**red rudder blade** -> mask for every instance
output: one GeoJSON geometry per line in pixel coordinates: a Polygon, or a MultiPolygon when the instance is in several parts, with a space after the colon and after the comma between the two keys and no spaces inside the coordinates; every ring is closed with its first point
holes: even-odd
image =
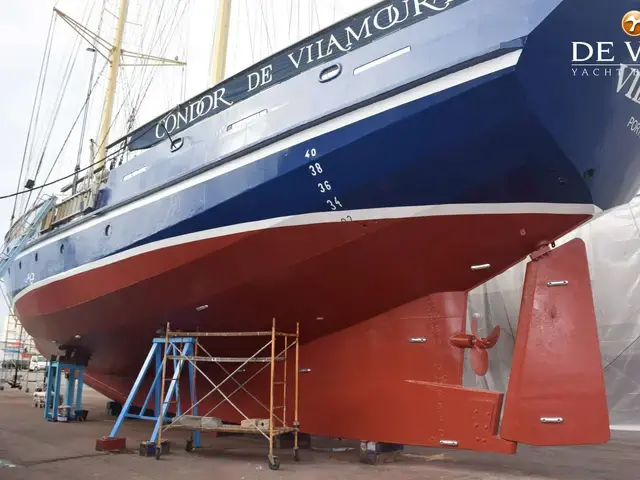
{"type": "Polygon", "coordinates": [[[512,365],[501,430],[501,437],[512,441],[543,446],[593,444],[605,443],[610,439],[609,420],[596,321],[585,244],[581,239],[576,239],[529,262],[527,267],[512,365]]]}

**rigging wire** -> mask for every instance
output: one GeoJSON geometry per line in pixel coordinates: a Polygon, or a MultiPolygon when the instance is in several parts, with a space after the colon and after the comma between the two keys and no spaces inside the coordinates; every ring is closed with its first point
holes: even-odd
{"type": "MultiPolygon", "coordinates": [[[[38,132],[38,126],[40,122],[40,113],[43,102],[43,96],[44,88],[47,82],[47,76],[49,69],[49,65],[53,43],[53,36],[55,32],[57,17],[56,13],[53,11],[54,19],[54,23],[50,43],[48,46],[49,50],[47,54],[47,58],[45,67],[39,92],[37,92],[35,101],[38,101],[38,103],[33,126],[34,133],[31,139],[26,159],[25,179],[29,178],[33,157],[34,146],[36,145],[36,135],[38,132]]],[[[24,202],[20,205],[20,209],[25,207],[24,202]]]]}
{"type": "Polygon", "coordinates": [[[251,33],[251,21],[248,4],[247,1],[249,0],[244,0],[245,10],[245,11],[247,18],[247,24],[250,31],[248,36],[249,38],[249,42],[252,60],[252,62],[255,62],[255,58],[254,45],[253,37],[251,33]]]}
{"type": "Polygon", "coordinates": [[[271,24],[273,29],[274,41],[275,49],[277,49],[278,43],[278,29],[276,26],[275,8],[275,4],[273,2],[270,4],[271,20],[271,24]]]}
{"type": "Polygon", "coordinates": [[[297,18],[297,22],[296,26],[297,28],[296,37],[297,39],[300,38],[301,21],[300,2],[298,2],[297,4],[296,2],[297,18]]]}
{"type": "Polygon", "coordinates": [[[9,300],[7,295],[2,287],[0,285],[0,292],[1,292],[5,302],[7,306],[8,312],[10,316],[13,316],[14,314],[12,306],[9,300]]]}
{"type": "Polygon", "coordinates": [[[187,90],[188,72],[187,68],[189,64],[188,59],[188,48],[190,40],[190,34],[192,19],[192,15],[191,0],[188,0],[189,16],[188,14],[186,33],[186,39],[182,39],[182,34],[181,38],[183,41],[182,59],[186,64],[182,66],[181,79],[182,79],[180,99],[180,104],[186,100],[187,90]]]}
{"type": "MultiPolygon", "coordinates": [[[[90,108],[90,100],[93,89],[92,85],[95,72],[96,63],[98,54],[97,53],[97,47],[94,41],[94,49],[88,89],[87,96],[87,101],[86,108],[84,108],[84,113],[80,136],[78,147],[78,152],[75,170],[79,169],[81,165],[83,147],[86,130],[87,119],[90,108]]],[[[106,11],[106,0],[103,0],[103,7],[99,19],[96,35],[100,35],[105,11],[106,11]]],[[[75,187],[75,179],[74,181],[74,189],[75,187]]]]}
{"type": "MultiPolygon", "coordinates": [[[[134,92],[133,90],[129,90],[124,98],[121,103],[120,107],[113,117],[109,126],[107,130],[107,138],[114,127],[120,116],[125,106],[126,101],[134,92]]],[[[98,150],[97,148],[92,160],[95,160],[98,150]]],[[[137,111],[137,106],[142,102],[135,102],[137,111]]],[[[134,78],[138,78],[137,77],[134,73],[134,78]]],[[[157,66],[153,68],[159,68],[157,66]]],[[[183,12],[184,14],[184,9],[183,12]]]]}
{"type": "MultiPolygon", "coordinates": [[[[45,50],[43,54],[37,86],[35,95],[25,143],[20,171],[16,189],[16,192],[19,191],[22,181],[29,143],[33,126],[33,122],[38,98],[41,93],[41,83],[44,84],[42,80],[43,74],[47,70],[50,53],[51,40],[57,16],[53,10],[45,45],[45,50]]],[[[15,216],[18,198],[16,197],[14,204],[10,221],[12,225],[15,216]]]]}
{"type": "MultiPolygon", "coordinates": [[[[235,59],[238,58],[238,50],[240,34],[240,30],[239,21],[235,22],[234,23],[234,29],[232,37],[234,40],[233,54],[231,58],[235,59]]],[[[238,16],[240,16],[240,7],[238,7],[238,16]]],[[[234,65],[234,72],[236,68],[237,68],[235,64],[234,65]]]]}
{"type": "Polygon", "coordinates": [[[317,27],[317,30],[320,30],[320,22],[318,12],[317,3],[316,5],[316,0],[312,0],[312,10],[315,14],[317,27]]]}
{"type": "Polygon", "coordinates": [[[290,8],[289,19],[288,32],[287,43],[290,44],[292,43],[291,40],[292,25],[293,15],[293,8],[294,0],[290,0],[290,8]]]}
{"type": "MultiPolygon", "coordinates": [[[[39,199],[42,194],[42,189],[60,181],[71,177],[75,175],[75,171],[73,174],[63,177],[52,182],[47,182],[53,170],[53,168],[56,162],[54,160],[54,163],[49,171],[44,184],[33,188],[32,190],[38,188],[40,189],[38,196],[39,199]]],[[[162,56],[174,34],[178,24],[181,20],[186,10],[186,6],[182,11],[182,12],[164,47],[162,56]]],[[[125,105],[123,100],[123,102],[115,116],[114,116],[107,132],[107,136],[114,126],[117,119],[125,105]]],[[[126,150],[126,145],[124,145],[116,151],[106,156],[104,160],[105,162],[109,159],[115,156],[124,150],[126,150]]],[[[100,159],[96,161],[97,151],[92,158],[93,162],[87,167],[78,171],[80,172],[84,171],[92,166],[100,163],[100,159]]],[[[151,83],[152,78],[151,78],[141,99],[137,106],[139,106],[144,99],[151,83]]],[[[105,63],[103,70],[98,77],[94,86],[97,84],[107,64],[105,63]]],[[[130,89],[125,100],[127,99],[132,92],[130,89]]],[[[10,196],[0,196],[0,199],[8,198],[10,196]]],[[[30,192],[31,190],[26,190],[19,194],[30,192]]],[[[158,66],[153,67],[154,71],[160,67],[158,66]]],[[[68,139],[71,131],[65,140],[65,144],[68,139]]],[[[150,125],[147,130],[148,131],[154,125],[150,125]]],[[[58,155],[58,159],[62,152],[62,148],[58,155]]],[[[74,126],[77,121],[77,117],[74,126]]]]}
{"type": "MultiPolygon", "coordinates": [[[[77,36],[66,66],[63,78],[63,86],[57,97],[55,107],[50,118],[49,124],[45,138],[37,168],[33,177],[34,182],[36,180],[40,172],[51,136],[65,96],[67,91],[68,85],[77,60],[80,46],[82,41],[80,36],[77,36]]],[[[86,22],[91,15],[96,4],[96,0],[94,0],[87,14],[87,10],[88,4],[85,4],[85,9],[82,16],[83,21],[86,22]]],[[[30,194],[24,204],[23,215],[28,209],[31,198],[30,194]]],[[[59,153],[52,167],[52,169],[60,156],[59,153]]]]}
{"type": "MultiPolygon", "coordinates": [[[[49,122],[45,130],[45,131],[50,132],[45,134],[46,138],[38,149],[38,151],[42,150],[42,155],[44,155],[61,106],[73,69],[74,68],[82,41],[82,37],[78,35],[74,38],[74,43],[68,58],[62,80],[63,87],[58,92],[56,100],[54,103],[54,110],[50,115],[49,122]]],[[[81,17],[81,22],[86,23],[90,17],[95,5],[96,0],[93,0],[90,11],[86,12],[89,5],[87,2],[81,17]]],[[[39,170],[42,160],[41,160],[37,172],[39,170]]],[[[31,151],[30,153],[30,162],[31,160],[31,151]]]]}
{"type": "MultiPolygon", "coordinates": [[[[141,36],[138,51],[144,51],[144,42],[150,32],[152,37],[151,41],[152,45],[156,43],[156,38],[160,30],[158,27],[162,13],[165,4],[165,0],[163,0],[157,15],[156,24],[156,28],[144,30],[144,32],[141,36]]],[[[121,106],[113,117],[106,135],[112,130],[119,118],[121,113],[125,107],[124,103],[130,100],[134,90],[128,88],[126,72],[122,72],[121,78],[128,92],[121,102],[121,106]]],[[[131,76],[131,83],[135,84],[138,79],[145,72],[141,72],[136,68],[131,76]]],[[[129,117],[134,114],[136,110],[135,106],[135,101],[130,103],[131,112],[129,117]]],[[[146,9],[145,23],[151,16],[152,9],[146,9]]],[[[98,124],[99,129],[104,117],[104,109],[101,113],[100,120],[98,124]]],[[[99,139],[99,134],[95,137],[99,139]]],[[[95,156],[91,160],[95,160],[95,156]]]]}
{"type": "MultiPolygon", "coordinates": [[[[185,12],[187,7],[190,2],[187,2],[187,5],[183,8],[182,13],[175,26],[169,39],[162,43],[160,45],[157,56],[163,57],[169,44],[175,33],[175,29],[180,22],[185,12]]],[[[141,75],[140,84],[143,85],[151,83],[157,71],[160,67],[157,65],[147,70],[144,70],[141,75]],[[145,76],[146,72],[150,72],[149,74],[145,76]]],[[[176,1],[175,8],[166,21],[162,28],[157,28],[157,32],[164,31],[169,28],[168,23],[169,19],[176,17],[180,3],[176,1]]],[[[141,88],[133,102],[137,112],[140,107],[146,95],[141,88]]],[[[159,39],[153,42],[154,46],[158,44],[159,39]]],[[[157,25],[159,27],[160,18],[158,16],[157,25]]],[[[145,93],[148,89],[148,86],[145,90],[145,93]]],[[[164,6],[164,0],[163,2],[163,8],[164,6]]]]}
{"type": "MultiPolygon", "coordinates": [[[[160,56],[164,56],[169,45],[173,37],[178,26],[182,20],[186,11],[190,4],[190,2],[187,2],[176,22],[161,51],[160,56]]],[[[139,109],[147,94],[151,85],[152,79],[153,81],[153,76],[159,67],[157,64],[156,66],[152,67],[152,71],[151,75],[142,95],[143,96],[139,96],[139,100],[136,104],[136,108],[139,109]]],[[[176,4],[176,12],[178,7],[178,4],[176,4]]],[[[175,14],[173,17],[175,18],[175,14]]]]}
{"type": "Polygon", "coordinates": [[[259,2],[261,13],[261,18],[262,18],[265,29],[267,39],[267,43],[268,51],[269,53],[273,52],[273,48],[269,32],[269,28],[267,22],[267,20],[264,9],[263,0],[259,0],[259,2]]]}
{"type": "MultiPolygon", "coordinates": [[[[95,161],[87,166],[82,168],[77,172],[72,173],[56,179],[44,184],[36,186],[32,189],[28,189],[24,190],[14,193],[0,196],[0,200],[11,198],[28,193],[35,189],[42,189],[73,177],[77,173],[85,171],[102,162],[100,161],[95,161]]],[[[105,162],[115,156],[127,148],[123,145],[122,147],[106,156],[104,160],[105,162]]]]}
{"type": "MultiPolygon", "coordinates": [[[[40,189],[34,202],[34,204],[38,202],[42,196],[44,187],[49,186],[48,181],[58,160],[62,154],[71,135],[77,123],[85,108],[88,108],[89,101],[94,90],[105,70],[108,64],[106,62],[92,87],[90,92],[86,99],[70,129],[56,157],[52,163],[51,167],[44,180],[45,184],[29,189],[29,193],[38,188],[40,189]]],[[[78,173],[86,169],[75,170],[70,176],[74,176],[78,173]]],[[[92,165],[93,165],[100,162],[93,162],[92,165]]],[[[69,179],[69,176],[64,177],[69,179]]]]}
{"type": "MultiPolygon", "coordinates": [[[[79,43],[77,40],[72,59],[71,55],[65,71],[64,83],[61,92],[60,92],[56,101],[56,105],[51,117],[49,126],[46,131],[45,138],[40,157],[33,179],[36,180],[40,172],[51,136],[53,132],[56,120],[60,111],[61,105],[67,90],[70,78],[75,66],[77,58],[79,43]]],[[[25,204],[23,214],[27,210],[31,198],[30,194],[25,204]]]]}

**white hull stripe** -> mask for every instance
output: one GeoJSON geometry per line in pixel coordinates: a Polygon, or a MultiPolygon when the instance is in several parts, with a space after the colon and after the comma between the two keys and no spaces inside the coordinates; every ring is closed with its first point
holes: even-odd
{"type": "Polygon", "coordinates": [[[14,299],[14,303],[30,292],[54,282],[118,262],[149,252],[178,245],[236,234],[257,231],[279,227],[286,227],[341,222],[342,218],[349,216],[355,221],[366,221],[436,216],[473,215],[489,215],[493,214],[510,215],[537,214],[566,215],[596,215],[602,212],[597,206],[586,204],[517,203],[500,203],[496,204],[462,204],[397,207],[314,213],[282,217],[222,227],[169,238],[137,247],[38,281],[21,291],[14,299]]]}
{"type": "Polygon", "coordinates": [[[19,259],[45,246],[139,208],[242,167],[266,157],[317,137],[355,123],[405,104],[418,100],[511,67],[518,63],[522,50],[518,50],[455,72],[391,97],[353,111],[280,140],[237,159],[228,162],[130,203],[105,214],[83,222],[72,228],[41,242],[36,243],[17,257],[19,259]]]}

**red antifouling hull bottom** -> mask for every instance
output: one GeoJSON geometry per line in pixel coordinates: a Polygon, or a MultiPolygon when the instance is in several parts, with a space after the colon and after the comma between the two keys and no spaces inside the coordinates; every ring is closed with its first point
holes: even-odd
{"type": "MultiPolygon", "coordinates": [[[[492,277],[555,236],[554,232],[567,231],[587,219],[587,215],[500,214],[435,216],[374,221],[330,223],[270,229],[253,233],[205,239],[116,258],[31,289],[15,303],[21,319],[44,355],[57,354],[62,346],[91,353],[86,382],[113,400],[125,402],[157,329],[169,321],[173,330],[209,332],[265,331],[275,316],[279,331],[292,332],[300,322],[300,352],[299,419],[302,432],[360,440],[513,453],[518,442],[546,445],[600,443],[608,440],[608,419],[586,254],[576,241],[535,259],[528,267],[508,393],[501,427],[503,393],[461,388],[466,349],[479,346],[466,327],[467,291],[492,277]],[[547,282],[564,280],[568,285],[549,287],[547,282]]],[[[269,369],[253,377],[264,364],[249,364],[222,385],[220,390],[251,418],[268,418],[269,369]],[[251,396],[237,385],[246,383],[251,396]]],[[[213,356],[252,356],[263,344],[261,339],[204,339],[202,345],[213,356]]],[[[199,399],[224,380],[237,365],[202,363],[197,383],[199,399]]],[[[210,414],[232,423],[245,418],[216,391],[201,402],[198,415],[210,414]]],[[[288,391],[276,390],[274,403],[290,425],[294,417],[293,391],[294,363],[289,357],[288,391]]],[[[188,408],[187,384],[182,384],[181,406],[188,408]]],[[[490,349],[479,354],[483,368],[492,354],[490,349]]],[[[134,403],[141,406],[147,392],[141,391],[134,403]]],[[[284,381],[281,366],[276,381],[284,381]]]]}
{"type": "MultiPolygon", "coordinates": [[[[301,345],[300,353],[299,419],[301,431],[317,435],[394,443],[515,453],[516,444],[497,437],[503,394],[489,391],[461,388],[464,351],[449,344],[449,337],[465,330],[466,293],[443,293],[428,296],[353,326],[301,345]]],[[[242,390],[231,379],[220,388],[239,409],[252,418],[267,418],[268,411],[242,390]]],[[[230,422],[239,422],[244,418],[216,392],[199,403],[199,414],[209,414],[230,422]]],[[[269,368],[265,369],[246,385],[247,390],[267,406],[269,399],[269,368]]],[[[293,351],[289,349],[286,423],[293,422],[294,406],[293,374],[295,366],[293,351]]],[[[93,383],[100,390],[103,383],[122,391],[126,391],[134,381],[96,376],[93,383]]],[[[220,367],[198,363],[208,378],[218,385],[227,375],[220,367]]],[[[233,376],[241,384],[264,365],[252,364],[233,376]]],[[[198,374],[197,388],[199,397],[204,397],[213,387],[202,374],[198,374]]],[[[209,353],[216,355],[216,343],[204,339],[203,344],[209,353]]],[[[182,407],[188,408],[187,384],[183,382],[182,407]]],[[[276,392],[275,405],[282,405],[284,396],[279,388],[276,392]]],[[[281,367],[275,381],[283,381],[281,367]]],[[[137,400],[140,405],[145,398],[142,393],[137,400]]],[[[222,364],[230,372],[236,367],[222,364]]],[[[280,342],[276,351],[283,350],[280,342]]]]}

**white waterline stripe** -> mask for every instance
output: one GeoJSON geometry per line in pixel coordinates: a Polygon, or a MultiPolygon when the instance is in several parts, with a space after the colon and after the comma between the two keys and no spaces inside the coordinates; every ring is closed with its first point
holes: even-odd
{"type": "Polygon", "coordinates": [[[130,203],[91,220],[85,221],[57,235],[31,246],[19,255],[17,260],[48,245],[134,210],[247,165],[261,159],[309,140],[397,107],[508,68],[516,65],[523,50],[517,50],[452,73],[407,91],[353,111],[285,138],[239,158],[226,163],[130,203]]]}
{"type": "Polygon", "coordinates": [[[253,232],[270,228],[298,226],[326,223],[338,223],[348,215],[355,221],[364,221],[409,218],[414,217],[507,214],[596,215],[602,211],[594,205],[584,204],[518,203],[499,203],[497,204],[459,204],[401,207],[323,212],[282,217],[228,226],[177,236],[147,244],[83,265],[47,278],[31,285],[17,294],[14,300],[14,304],[25,295],[36,289],[57,281],[152,251],[193,242],[242,233],[253,232]]]}

